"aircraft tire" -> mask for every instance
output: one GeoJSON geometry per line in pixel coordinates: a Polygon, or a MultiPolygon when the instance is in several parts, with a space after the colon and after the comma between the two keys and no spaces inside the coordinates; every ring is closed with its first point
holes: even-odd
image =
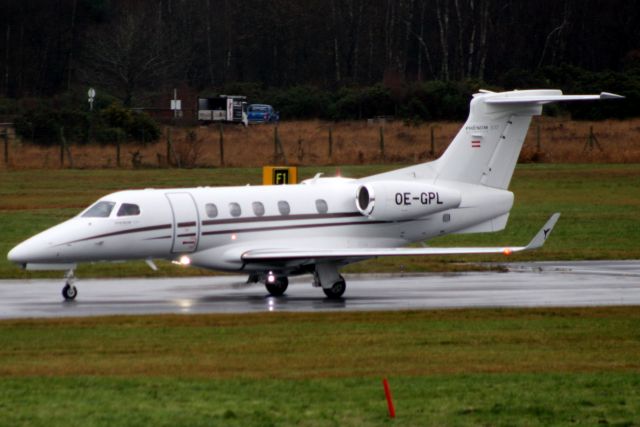
{"type": "Polygon", "coordinates": [[[68,284],[67,284],[63,287],[62,292],[62,294],[65,300],[70,301],[74,300],[76,297],[78,292],[76,287],[68,284]]]}
{"type": "Polygon", "coordinates": [[[275,296],[282,296],[285,292],[288,286],[288,278],[285,276],[281,277],[277,277],[273,283],[265,283],[266,288],[270,295],[275,296]]]}
{"type": "Polygon", "coordinates": [[[340,280],[334,283],[331,288],[323,288],[325,295],[330,299],[340,299],[346,290],[346,282],[342,276],[340,276],[340,280]]]}

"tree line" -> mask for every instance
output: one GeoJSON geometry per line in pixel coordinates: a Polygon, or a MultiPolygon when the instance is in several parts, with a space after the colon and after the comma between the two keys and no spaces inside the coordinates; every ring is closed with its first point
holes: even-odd
{"type": "Polygon", "coordinates": [[[608,0],[386,0],[25,0],[1,2],[0,10],[2,94],[11,97],[52,95],[81,83],[100,84],[129,103],[139,91],[151,90],[180,81],[197,88],[219,87],[231,82],[259,82],[265,86],[283,87],[302,84],[331,88],[347,85],[370,85],[377,82],[476,79],[499,84],[510,69],[537,70],[544,66],[569,64],[592,71],[612,70],[621,71],[640,57],[640,9],[634,1],[608,0]]]}
{"type": "MultiPolygon", "coordinates": [[[[601,90],[622,91],[633,101],[640,97],[640,8],[630,0],[303,0],[12,0],[0,3],[0,97],[0,112],[12,108],[9,100],[66,96],[70,92],[81,98],[89,85],[126,106],[150,105],[160,92],[165,97],[176,84],[198,93],[218,93],[234,89],[252,92],[253,100],[270,102],[286,112],[285,117],[355,118],[374,114],[426,119],[457,118],[467,106],[469,94],[481,86],[492,88],[560,87],[566,91],[601,90]]],[[[639,114],[637,102],[627,102],[610,115],[639,114]]]]}

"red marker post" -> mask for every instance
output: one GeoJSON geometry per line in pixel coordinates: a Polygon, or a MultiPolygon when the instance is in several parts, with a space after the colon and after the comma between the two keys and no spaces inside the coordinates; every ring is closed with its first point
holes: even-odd
{"type": "Polygon", "coordinates": [[[389,414],[390,418],[395,418],[395,409],[393,403],[391,394],[389,384],[386,378],[383,379],[383,383],[386,399],[387,401],[389,414]]]}

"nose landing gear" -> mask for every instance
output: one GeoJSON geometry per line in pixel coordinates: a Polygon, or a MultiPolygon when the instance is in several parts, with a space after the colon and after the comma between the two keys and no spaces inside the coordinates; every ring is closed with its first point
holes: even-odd
{"type": "Polygon", "coordinates": [[[73,270],[69,270],[65,275],[65,285],[62,289],[62,295],[66,301],[71,301],[75,299],[77,295],[77,289],[74,284],[76,278],[73,270]]]}
{"type": "Polygon", "coordinates": [[[288,286],[288,278],[285,276],[278,276],[280,277],[272,276],[268,276],[265,282],[265,286],[268,292],[273,296],[279,296],[283,295],[286,290],[288,286]]]}

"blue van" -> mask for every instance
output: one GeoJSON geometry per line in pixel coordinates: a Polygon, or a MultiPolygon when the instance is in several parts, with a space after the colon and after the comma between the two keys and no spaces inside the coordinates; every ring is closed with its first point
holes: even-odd
{"type": "Polygon", "coordinates": [[[279,114],[275,111],[271,105],[263,104],[252,104],[248,106],[247,112],[248,120],[249,124],[264,123],[277,123],[279,120],[279,114]]]}

